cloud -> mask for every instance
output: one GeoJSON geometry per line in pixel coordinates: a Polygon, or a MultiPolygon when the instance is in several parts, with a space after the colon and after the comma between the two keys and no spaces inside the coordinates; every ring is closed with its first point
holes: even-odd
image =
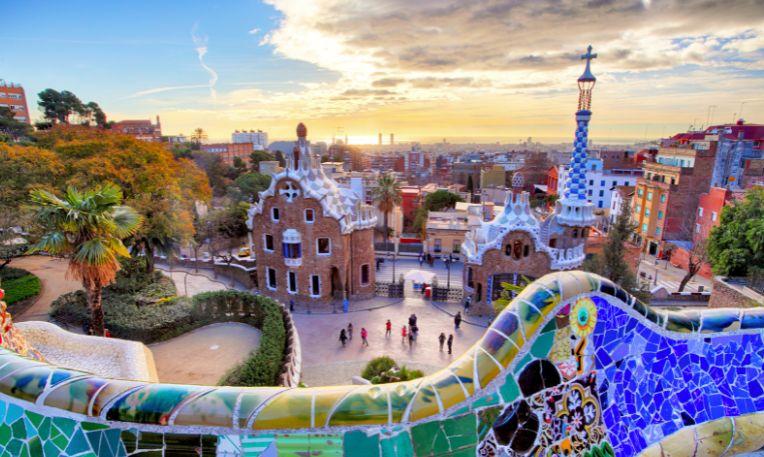
{"type": "Polygon", "coordinates": [[[144,96],[157,94],[166,92],[191,89],[204,88],[208,87],[208,85],[197,84],[195,85],[188,85],[168,86],[164,86],[142,90],[134,93],[126,98],[135,98],[144,96]]]}
{"type": "Polygon", "coordinates": [[[217,96],[216,85],[218,78],[217,72],[206,64],[203,57],[207,54],[208,49],[207,45],[208,37],[205,35],[197,35],[198,27],[198,23],[195,23],[191,31],[192,38],[198,57],[199,62],[202,67],[210,76],[208,84],[211,97],[215,98],[217,96]]]}
{"type": "Polygon", "coordinates": [[[247,34],[254,35],[259,34],[260,30],[259,28],[253,28],[247,32],[249,33],[247,34]]]}

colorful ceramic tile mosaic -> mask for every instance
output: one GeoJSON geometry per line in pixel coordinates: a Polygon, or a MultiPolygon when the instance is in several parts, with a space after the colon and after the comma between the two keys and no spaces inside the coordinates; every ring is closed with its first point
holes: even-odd
{"type": "Polygon", "coordinates": [[[306,388],[241,388],[167,385],[104,379],[85,373],[57,368],[7,349],[0,350],[0,455],[120,456],[144,452],[148,455],[293,456],[490,456],[545,455],[620,456],[643,455],[729,455],[754,451],[764,446],[764,308],[715,310],[682,314],[656,311],[640,303],[605,279],[579,271],[549,274],[526,288],[494,321],[481,339],[447,368],[419,380],[385,385],[306,388]]]}

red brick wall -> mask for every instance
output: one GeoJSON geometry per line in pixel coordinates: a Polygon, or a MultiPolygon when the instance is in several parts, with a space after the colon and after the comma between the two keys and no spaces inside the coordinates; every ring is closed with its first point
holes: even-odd
{"type": "MultiPolygon", "coordinates": [[[[686,271],[689,269],[689,255],[688,251],[682,248],[677,248],[671,251],[670,263],[673,265],[686,271]]],[[[710,263],[704,263],[699,272],[697,273],[698,275],[709,279],[713,277],[713,274],[710,263]]]]}
{"type": "Polygon", "coordinates": [[[532,238],[524,231],[510,231],[504,238],[501,249],[491,249],[484,254],[482,264],[478,265],[469,263],[465,264],[464,281],[467,285],[467,275],[468,268],[472,268],[473,274],[474,291],[473,296],[473,311],[480,313],[488,313],[493,312],[486,303],[486,293],[488,289],[488,282],[494,274],[509,273],[516,272],[520,275],[524,275],[532,280],[551,272],[549,256],[544,252],[535,252],[532,238]],[[515,240],[519,240],[525,245],[530,245],[530,252],[528,257],[515,258],[505,254],[505,248],[507,244],[512,245],[515,240]],[[479,302],[477,297],[478,283],[481,289],[481,296],[479,302]]]}
{"type": "MultiPolygon", "coordinates": [[[[372,241],[373,229],[367,229],[355,232],[351,235],[341,233],[339,222],[332,218],[323,216],[323,210],[320,203],[314,199],[298,197],[290,204],[282,195],[267,197],[263,203],[263,213],[254,216],[253,227],[253,238],[254,250],[257,260],[257,278],[260,292],[286,302],[293,298],[297,302],[313,301],[325,302],[331,299],[332,272],[335,267],[342,285],[350,278],[350,298],[371,297],[374,292],[374,254],[372,241]],[[297,230],[301,234],[302,254],[302,264],[298,267],[286,267],[282,252],[282,233],[289,228],[297,230]],[[328,236],[331,241],[331,255],[317,255],[316,239],[328,236]],[[296,296],[287,292],[287,274],[289,270],[296,271],[298,291],[296,296]],[[319,275],[321,284],[320,297],[310,297],[311,275],[319,275]],[[267,287],[266,267],[270,267],[276,270],[277,290],[273,291],[267,287]],[[360,285],[361,264],[370,264],[370,280],[368,285],[360,285]],[[264,234],[272,234],[274,241],[274,249],[271,253],[264,250],[264,234]],[[310,224],[305,222],[305,209],[314,209],[314,222],[310,224]],[[271,212],[273,207],[279,207],[280,219],[277,223],[272,221],[271,212]]],[[[282,179],[278,184],[278,189],[291,179],[282,179]]]]}

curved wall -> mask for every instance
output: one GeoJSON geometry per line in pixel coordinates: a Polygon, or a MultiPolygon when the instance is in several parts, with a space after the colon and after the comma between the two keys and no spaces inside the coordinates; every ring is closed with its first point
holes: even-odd
{"type": "Polygon", "coordinates": [[[601,277],[580,272],[557,272],[533,282],[496,319],[481,340],[448,367],[432,375],[409,382],[375,386],[343,386],[289,389],[281,387],[241,388],[168,385],[106,379],[56,367],[20,356],[9,349],[0,351],[0,446],[11,451],[48,449],[53,454],[78,455],[88,451],[100,455],[124,455],[139,449],[163,450],[167,456],[183,452],[217,455],[485,455],[545,454],[630,455],[675,450],[672,455],[719,454],[713,451],[723,448],[726,455],[755,450],[764,445],[762,433],[749,433],[764,428],[764,333],[764,309],[729,309],[679,315],[654,312],[601,277]]]}

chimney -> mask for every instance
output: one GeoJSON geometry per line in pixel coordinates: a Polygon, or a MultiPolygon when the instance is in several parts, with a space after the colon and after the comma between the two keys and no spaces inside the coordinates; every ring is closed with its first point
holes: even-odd
{"type": "Polygon", "coordinates": [[[390,133],[390,144],[393,145],[394,145],[394,133],[390,133]]]}

